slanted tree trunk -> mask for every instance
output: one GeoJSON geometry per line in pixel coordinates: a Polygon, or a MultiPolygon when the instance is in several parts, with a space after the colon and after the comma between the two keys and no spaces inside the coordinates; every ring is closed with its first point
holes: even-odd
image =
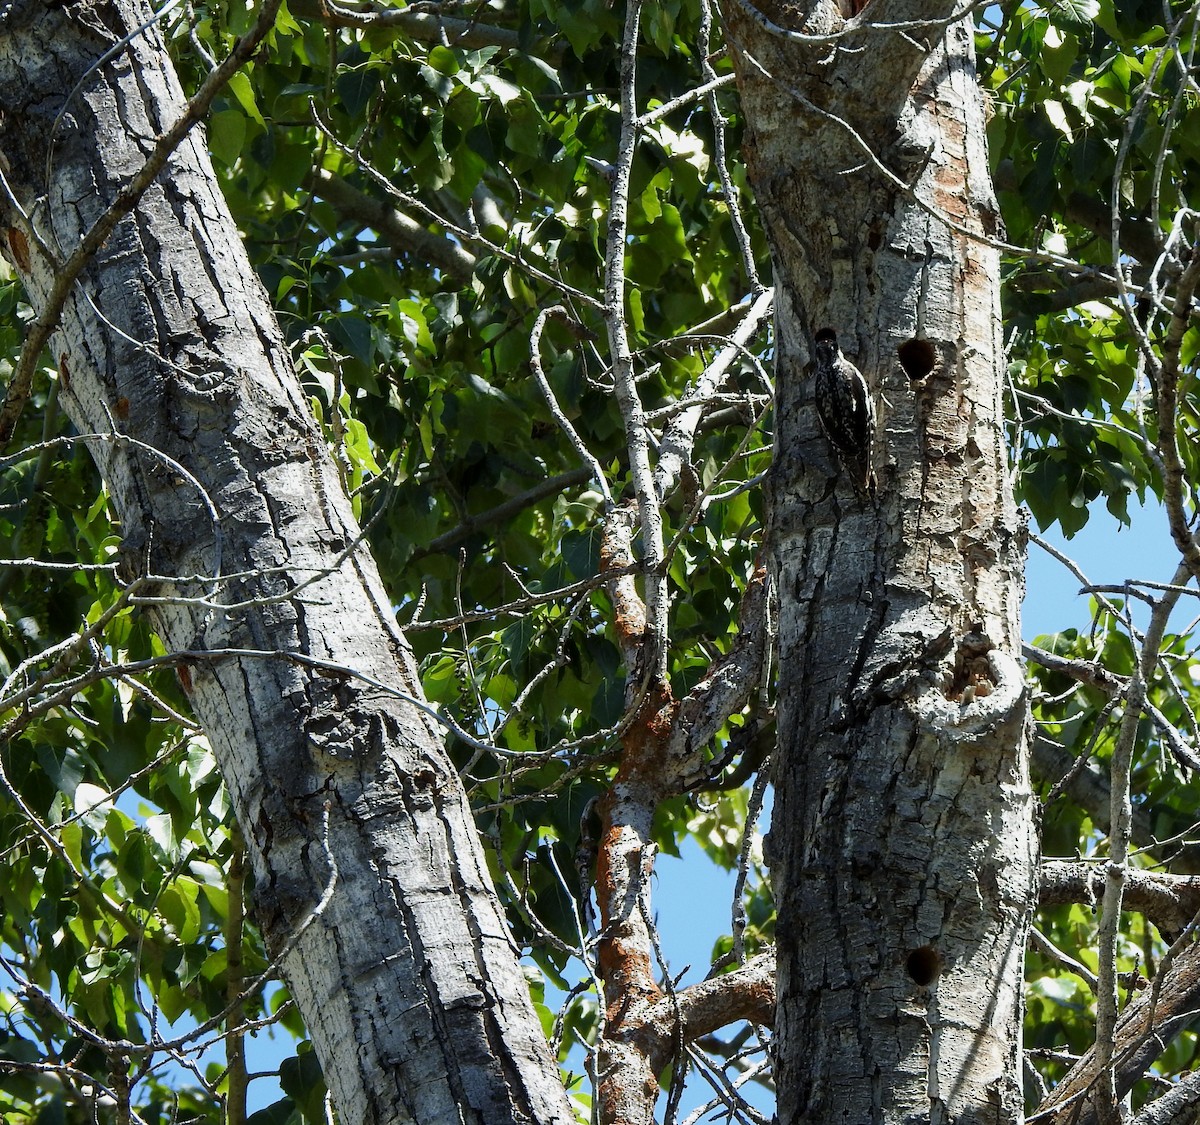
{"type": "MultiPolygon", "coordinates": [[[[199,137],[193,133],[76,281],[51,342],[65,408],[94,454],[123,528],[125,565],[140,594],[161,599],[146,607],[168,650],[190,653],[179,674],[222,767],[253,865],[258,916],[302,1010],[343,1122],[565,1122],[573,1120],[512,947],[459,779],[430,720],[407,701],[420,693],[416,670],[295,376],[265,293],[250,267],[199,137]]],[[[18,0],[0,11],[0,233],[37,312],[45,307],[63,262],[185,108],[148,4],[136,0],[94,0],[63,4],[18,0]]]]}
{"type": "Polygon", "coordinates": [[[778,26],[814,37],[843,29],[843,19],[828,2],[760,4],[770,28],[734,0],[724,8],[747,122],[746,162],[772,247],[777,287],[777,422],[771,540],[780,606],[779,746],[771,850],[778,914],[777,1080],[780,1122],[1016,1122],[1022,1118],[1020,1047],[1022,956],[1035,882],[1036,839],[1025,742],[1027,706],[1017,654],[1024,541],[1010,492],[1003,437],[998,252],[985,241],[1000,228],[986,161],[983,113],[968,22],[876,31],[859,24],[949,20],[952,4],[874,0],[837,40],[787,37],[778,26]],[[867,376],[878,412],[875,497],[857,497],[817,424],[808,369],[816,330],[835,329],[845,353],[867,376]]]}

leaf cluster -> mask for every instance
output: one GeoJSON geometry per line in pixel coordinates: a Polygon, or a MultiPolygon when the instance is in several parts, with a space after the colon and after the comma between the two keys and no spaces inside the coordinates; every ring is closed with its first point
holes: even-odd
{"type": "MultiPolygon", "coordinates": [[[[1115,3],[1111,0],[1070,0],[1045,6],[1004,5],[994,23],[988,14],[978,36],[981,76],[993,110],[987,134],[1008,242],[1027,250],[1009,257],[1005,290],[1007,331],[1012,361],[1014,443],[1019,454],[1019,490],[1042,529],[1057,523],[1068,537],[1085,524],[1099,499],[1120,522],[1128,522],[1130,498],[1163,497],[1161,468],[1156,461],[1155,360],[1167,340],[1172,307],[1169,280],[1178,267],[1169,241],[1200,203],[1196,187],[1200,161],[1200,105],[1189,69],[1196,15],[1186,4],[1115,3]]],[[[1182,340],[1183,388],[1181,449],[1193,478],[1197,412],[1194,376],[1200,329],[1192,325],[1182,340]]]]}

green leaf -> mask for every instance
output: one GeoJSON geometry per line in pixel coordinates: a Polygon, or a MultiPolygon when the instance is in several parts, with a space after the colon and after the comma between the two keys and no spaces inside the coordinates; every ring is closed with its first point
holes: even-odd
{"type": "Polygon", "coordinates": [[[298,1125],[296,1117],[299,1112],[294,1102],[289,1097],[275,1102],[268,1106],[249,1115],[247,1119],[247,1125],[298,1125]]]}
{"type": "Polygon", "coordinates": [[[1100,14],[1101,6],[1098,0],[1054,0],[1047,10],[1050,19],[1058,25],[1086,30],[1100,14]]]}
{"type": "Polygon", "coordinates": [[[1074,134],[1063,107],[1059,101],[1052,99],[1047,99],[1042,104],[1043,109],[1053,126],[1070,140],[1074,140],[1074,134]]]}
{"type": "Polygon", "coordinates": [[[100,832],[105,829],[111,804],[111,796],[106,789],[87,782],[82,782],[74,789],[73,804],[76,814],[81,814],[82,823],[94,831],[100,832]]]}
{"type": "Polygon", "coordinates": [[[476,84],[478,88],[496,98],[502,105],[507,106],[512,102],[519,100],[523,95],[522,89],[515,84],[497,75],[490,73],[482,74],[476,84]]]}
{"type": "Polygon", "coordinates": [[[258,125],[265,127],[266,123],[258,107],[254,90],[251,83],[249,74],[245,71],[236,71],[228,80],[227,87],[233,94],[248,116],[254,120],[258,125]]]}
{"type": "Polygon", "coordinates": [[[325,1121],[324,1107],[326,1087],[316,1056],[309,1044],[303,1044],[307,1049],[290,1059],[285,1059],[280,1068],[280,1086],[289,1095],[300,1109],[307,1121],[317,1125],[325,1121]]]}
{"type": "Polygon", "coordinates": [[[457,52],[439,44],[432,47],[427,57],[428,61],[428,66],[442,75],[451,76],[458,74],[461,68],[460,57],[457,52]]]}
{"type": "Polygon", "coordinates": [[[157,814],[147,818],[144,825],[145,831],[163,862],[172,864],[179,858],[179,845],[174,833],[171,817],[164,814],[157,814]]]}
{"type": "Polygon", "coordinates": [[[443,656],[432,665],[422,671],[422,687],[427,698],[433,702],[446,703],[456,701],[459,695],[458,682],[458,663],[452,656],[443,656]]]}
{"type": "Polygon", "coordinates": [[[227,165],[232,166],[240,156],[246,138],[246,119],[243,113],[232,109],[215,112],[208,120],[208,138],[211,151],[216,158],[227,165]]]}
{"type": "Polygon", "coordinates": [[[584,531],[566,533],[562,538],[561,548],[563,557],[573,576],[576,580],[590,577],[597,573],[599,568],[599,555],[602,539],[602,535],[598,528],[584,531]]]}

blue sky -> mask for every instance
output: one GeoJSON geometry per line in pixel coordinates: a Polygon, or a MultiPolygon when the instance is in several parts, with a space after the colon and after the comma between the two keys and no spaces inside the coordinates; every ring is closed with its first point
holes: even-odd
{"type": "MultiPolygon", "coordinates": [[[[1039,535],[1057,549],[1072,558],[1093,584],[1118,584],[1133,578],[1169,583],[1179,563],[1179,554],[1171,539],[1165,514],[1156,504],[1138,507],[1135,501],[1130,504],[1131,526],[1123,527],[1097,502],[1086,526],[1068,541],[1055,527],[1039,535]]],[[[1022,609],[1022,635],[1029,642],[1037,636],[1068,628],[1087,629],[1090,622],[1089,595],[1079,593],[1080,582],[1068,569],[1031,541],[1026,576],[1026,594],[1022,609]]]]}

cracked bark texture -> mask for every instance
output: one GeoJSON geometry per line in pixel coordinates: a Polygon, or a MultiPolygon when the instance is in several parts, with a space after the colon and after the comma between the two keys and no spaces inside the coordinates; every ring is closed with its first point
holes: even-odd
{"type": "Polygon", "coordinates": [[[1025,693],[1017,660],[1024,534],[1011,498],[1003,438],[998,252],[971,235],[994,235],[1000,226],[987,168],[982,102],[974,77],[972,31],[945,2],[874,0],[848,25],[827,3],[764,2],[758,16],[735,0],[723,5],[747,125],[746,162],[771,246],[776,282],[777,425],[770,536],[780,604],[779,744],[770,855],[778,910],[777,1080],[780,1122],[1013,1123],[1022,1119],[1020,1037],[1023,950],[1035,886],[1036,835],[1027,761],[1025,693]],[[878,498],[858,501],[821,433],[812,406],[811,339],[820,328],[834,327],[844,352],[871,384],[879,419],[874,458],[878,498]],[[779,26],[813,36],[844,32],[835,42],[786,37],[779,26]],[[900,31],[867,25],[944,21],[900,31]]]}
{"type": "MultiPolygon", "coordinates": [[[[76,283],[52,341],[65,406],[97,463],[122,524],[127,571],[164,576],[157,594],[207,598],[213,605],[167,600],[147,609],[168,650],[196,653],[182,679],[221,765],[253,863],[258,917],[273,949],[284,949],[316,907],[337,866],[332,895],[286,956],[282,967],[307,1024],[343,1122],[567,1122],[573,1119],[512,947],[461,785],[431,722],[394,694],[420,695],[416,669],[365,547],[349,550],[359,532],[304,400],[265,293],[248,262],[201,142],[194,132],[76,283]],[[324,669],[280,657],[217,657],[227,648],[308,655],[324,669]]],[[[134,0],[95,0],[55,5],[19,0],[0,9],[0,164],[9,188],[0,193],[0,234],[37,310],[47,300],[55,269],[141,163],[151,141],[181,115],[185,103],[155,25],[119,44],[150,17],[150,7],[134,0]]]]}

